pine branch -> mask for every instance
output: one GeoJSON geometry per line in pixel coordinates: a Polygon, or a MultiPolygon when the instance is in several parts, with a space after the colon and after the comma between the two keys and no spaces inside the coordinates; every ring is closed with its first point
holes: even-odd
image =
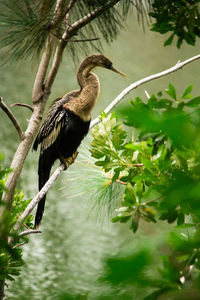
{"type": "Polygon", "coordinates": [[[23,138],[23,133],[21,128],[20,125],[17,120],[13,114],[3,101],[3,99],[4,98],[0,97],[0,106],[2,109],[7,115],[13,124],[17,131],[20,139],[21,141],[23,138]]]}
{"type": "MultiPolygon", "coordinates": [[[[182,64],[180,61],[174,66],[164,71],[155,74],[144,78],[130,85],[119,94],[113,101],[104,111],[108,113],[132,90],[147,82],[151,81],[155,79],[163,77],[182,68],[186,65],[198,59],[200,59],[200,54],[182,62],[182,64]]],[[[39,202],[44,196],[60,174],[65,168],[65,167],[62,163],[54,172],[44,186],[28,205],[16,224],[15,229],[17,230],[20,228],[24,221],[32,211],[33,209],[39,202]]],[[[91,122],[90,129],[100,122],[99,117],[98,117],[91,122]]],[[[139,164],[135,164],[136,167],[141,167],[141,165],[139,164]]]]}
{"type": "Polygon", "coordinates": [[[66,34],[67,35],[64,39],[66,39],[67,36],[70,36],[74,35],[80,29],[101,15],[106,11],[112,7],[120,1],[121,0],[110,0],[110,1],[98,8],[94,10],[87,15],[82,18],[71,25],[66,34]]]}

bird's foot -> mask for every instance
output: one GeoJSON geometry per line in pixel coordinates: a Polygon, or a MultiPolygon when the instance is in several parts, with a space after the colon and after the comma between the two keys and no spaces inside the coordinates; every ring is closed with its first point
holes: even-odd
{"type": "Polygon", "coordinates": [[[73,163],[74,163],[75,160],[78,155],[78,151],[75,151],[71,157],[66,158],[62,156],[60,158],[61,164],[62,162],[65,166],[65,170],[68,169],[69,166],[73,163]]]}

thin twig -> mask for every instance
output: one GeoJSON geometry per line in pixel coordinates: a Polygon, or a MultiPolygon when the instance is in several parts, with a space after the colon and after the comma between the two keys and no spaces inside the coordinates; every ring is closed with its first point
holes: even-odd
{"type": "MultiPolygon", "coordinates": [[[[126,88],[113,100],[109,106],[108,105],[104,111],[106,114],[110,112],[125,96],[133,90],[145,83],[162,77],[174,72],[180,69],[186,65],[198,59],[200,59],[200,54],[181,62],[180,61],[174,66],[164,71],[151,75],[133,83],[126,88]]],[[[90,125],[90,129],[100,122],[99,117],[98,117],[92,121],[90,125]]]]}
{"type": "Polygon", "coordinates": [[[95,41],[101,39],[99,38],[89,38],[87,39],[80,39],[70,40],[70,42],[89,42],[87,41],[91,42],[89,41],[95,41]]]}
{"type": "Polygon", "coordinates": [[[15,106],[19,106],[28,108],[29,109],[33,112],[33,107],[30,105],[22,103],[14,103],[10,105],[11,107],[15,106]]]}
{"type": "Polygon", "coordinates": [[[19,234],[20,237],[25,236],[30,234],[34,234],[41,233],[41,231],[40,230],[36,230],[30,229],[25,231],[24,231],[19,234]]]}
{"type": "Polygon", "coordinates": [[[13,249],[20,247],[28,243],[28,242],[25,241],[25,242],[20,243],[14,246],[13,245],[13,249]]]}
{"type": "Polygon", "coordinates": [[[71,0],[65,12],[65,15],[67,15],[72,8],[76,1],[77,0],[71,0]]]}
{"type": "Polygon", "coordinates": [[[7,106],[3,101],[3,99],[4,98],[0,97],[0,106],[2,109],[7,115],[12,122],[18,133],[20,139],[21,141],[23,137],[23,133],[21,128],[20,125],[17,120],[13,114],[7,106]]]}
{"type": "Polygon", "coordinates": [[[124,185],[127,185],[127,182],[124,182],[118,179],[117,178],[116,182],[124,185]]]}

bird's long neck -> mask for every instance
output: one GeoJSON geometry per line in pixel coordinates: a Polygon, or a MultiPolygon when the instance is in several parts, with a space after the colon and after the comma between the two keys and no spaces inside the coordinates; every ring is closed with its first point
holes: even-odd
{"type": "Polygon", "coordinates": [[[100,89],[100,85],[98,77],[93,73],[91,73],[91,70],[95,67],[92,63],[87,65],[81,64],[81,65],[77,73],[77,80],[80,86],[80,94],[79,99],[77,103],[77,108],[76,110],[80,117],[81,116],[84,120],[88,120],[87,121],[91,119],[91,112],[93,108],[96,103],[99,93],[100,89]]]}
{"type": "Polygon", "coordinates": [[[100,84],[98,78],[95,74],[90,72],[95,66],[96,65],[88,63],[87,60],[84,60],[78,70],[77,75],[77,80],[80,86],[80,90],[79,91],[75,91],[77,95],[77,96],[72,97],[72,99],[65,104],[64,107],[69,109],[75,113],[77,115],[84,121],[90,121],[91,119],[91,112],[93,108],[96,103],[99,93],[100,88],[100,84]]]}

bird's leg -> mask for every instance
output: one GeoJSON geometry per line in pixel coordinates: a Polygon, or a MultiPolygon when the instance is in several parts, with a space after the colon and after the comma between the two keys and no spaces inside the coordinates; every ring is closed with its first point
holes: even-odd
{"type": "Polygon", "coordinates": [[[64,156],[60,156],[60,160],[62,164],[63,163],[65,166],[65,170],[68,169],[68,168],[75,160],[78,155],[78,151],[76,151],[71,155],[73,156],[65,158],[64,156]]]}

